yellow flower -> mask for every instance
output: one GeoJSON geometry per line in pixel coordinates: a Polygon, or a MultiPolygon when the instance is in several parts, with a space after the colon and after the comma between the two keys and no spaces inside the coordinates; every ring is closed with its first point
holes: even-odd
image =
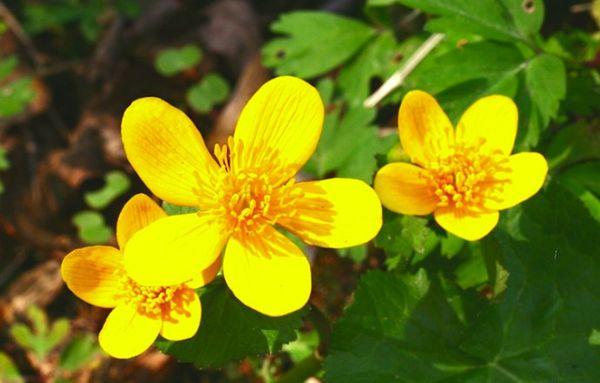
{"type": "MultiPolygon", "coordinates": [[[[93,305],[112,309],[99,335],[100,346],[110,355],[117,358],[129,358],[140,354],[150,347],[159,334],[168,340],[180,340],[192,337],[199,327],[201,315],[200,301],[194,290],[212,280],[220,268],[218,261],[195,278],[184,283],[161,286],[141,286],[128,276],[123,266],[123,255],[120,250],[109,246],[91,246],[74,250],[64,258],[61,268],[62,277],[71,291],[81,299],[93,305]]],[[[117,240],[122,250],[135,233],[152,222],[165,217],[164,211],[146,195],[138,194],[131,198],[122,209],[117,222],[117,240]]]]}
{"type": "Polygon", "coordinates": [[[276,229],[277,225],[295,234],[309,244],[325,247],[340,248],[362,244],[373,238],[381,227],[381,205],[375,191],[362,181],[337,178],[322,181],[294,182],[294,176],[314,152],[322,130],[324,107],[317,90],[302,80],[291,77],[279,77],[264,84],[251,98],[239,117],[235,132],[226,145],[214,147],[215,161],[207,150],[201,136],[192,122],[184,113],[159,98],[143,98],[135,101],[125,112],[122,123],[122,137],[127,157],[140,177],[156,196],[173,204],[199,207],[199,212],[168,217],[151,225],[137,234],[126,248],[126,269],[137,282],[144,285],[167,285],[180,283],[214,262],[224,247],[223,271],[226,282],[236,297],[246,305],[262,313],[273,316],[283,315],[301,308],[308,300],[311,289],[310,265],[302,251],[290,240],[276,229]]]}
{"type": "Polygon", "coordinates": [[[496,95],[481,98],[469,107],[459,120],[456,130],[433,96],[421,91],[411,91],[405,97],[400,108],[398,120],[401,145],[414,164],[402,163],[391,163],[380,169],[375,178],[375,188],[384,206],[392,211],[409,215],[426,215],[433,212],[436,222],[449,232],[468,240],[477,240],[489,233],[497,224],[499,217],[498,211],[511,207],[533,196],[543,185],[547,171],[547,162],[541,154],[532,152],[511,155],[517,131],[518,111],[513,101],[507,97],[496,95]]]}

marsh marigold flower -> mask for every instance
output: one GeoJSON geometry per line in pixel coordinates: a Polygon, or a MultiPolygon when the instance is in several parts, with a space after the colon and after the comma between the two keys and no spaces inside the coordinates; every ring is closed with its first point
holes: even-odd
{"type": "MultiPolygon", "coordinates": [[[[108,316],[99,336],[100,346],[110,355],[117,358],[129,358],[140,354],[151,346],[159,334],[170,340],[180,340],[190,338],[197,332],[201,317],[201,308],[200,301],[194,290],[212,280],[220,268],[218,262],[208,268],[184,283],[168,285],[143,286],[132,280],[123,267],[124,261],[122,251],[111,246],[89,246],[72,251],[64,258],[61,268],[61,274],[69,289],[84,301],[96,306],[113,309],[108,316]]],[[[117,240],[120,248],[124,249],[131,238],[137,231],[154,221],[166,217],[164,211],[146,195],[138,194],[127,202],[120,213],[117,224],[117,240]]]]}
{"type": "Polygon", "coordinates": [[[544,182],[547,171],[547,162],[541,154],[532,152],[511,155],[517,131],[518,113],[516,106],[512,100],[504,96],[494,95],[482,98],[471,105],[461,117],[455,131],[447,116],[432,96],[422,91],[411,91],[403,98],[398,119],[400,140],[402,147],[413,163],[390,163],[378,171],[375,181],[375,188],[384,206],[395,212],[410,215],[425,215],[433,213],[437,223],[449,232],[468,240],[477,240],[489,233],[497,224],[499,217],[498,211],[509,208],[529,198],[539,190],[544,182]]]}
{"type": "Polygon", "coordinates": [[[307,302],[311,289],[311,275],[309,262],[301,250],[275,227],[284,228],[311,245],[334,248],[342,248],[365,243],[375,236],[381,225],[381,205],[373,189],[360,180],[336,178],[321,181],[295,182],[294,177],[316,149],[323,125],[324,107],[317,90],[306,82],[293,77],[279,77],[264,84],[251,98],[240,115],[234,134],[225,145],[216,145],[213,158],[208,152],[201,136],[192,122],[184,113],[159,98],[143,98],[135,101],[125,112],[122,123],[122,137],[126,154],[133,167],[151,191],[161,199],[177,205],[199,207],[199,212],[166,217],[140,231],[127,246],[125,267],[134,280],[143,285],[168,285],[180,283],[214,262],[223,250],[223,275],[230,289],[242,303],[262,313],[273,316],[283,315],[299,309],[307,302]]]}

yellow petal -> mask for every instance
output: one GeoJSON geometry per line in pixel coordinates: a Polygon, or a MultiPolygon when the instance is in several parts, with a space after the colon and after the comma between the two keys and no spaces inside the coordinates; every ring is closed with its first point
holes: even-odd
{"type": "Polygon", "coordinates": [[[222,263],[222,257],[218,257],[209,267],[205,269],[198,275],[194,276],[192,280],[186,284],[192,288],[195,289],[206,285],[213,281],[216,277],[221,269],[222,263]]]}
{"type": "Polygon", "coordinates": [[[451,208],[440,208],[435,211],[434,216],[437,223],[447,231],[466,240],[473,241],[483,238],[486,235],[496,226],[500,215],[497,211],[485,212],[468,212],[463,210],[459,211],[451,208]]]}
{"type": "Polygon", "coordinates": [[[508,164],[509,172],[502,189],[498,194],[499,200],[486,201],[486,207],[496,210],[506,209],[516,205],[526,200],[538,192],[544,183],[548,169],[548,165],[545,159],[541,154],[533,152],[526,152],[513,155],[508,158],[508,164]]]}
{"type": "Polygon", "coordinates": [[[470,106],[464,113],[459,121],[456,131],[456,140],[481,146],[483,142],[485,146],[493,150],[498,150],[505,155],[509,155],[512,151],[516,136],[518,121],[518,111],[516,105],[510,98],[499,95],[492,95],[480,99],[470,106]]]}
{"type": "Polygon", "coordinates": [[[169,340],[176,341],[187,339],[193,337],[198,330],[201,319],[201,304],[198,296],[193,290],[189,290],[188,298],[186,296],[186,302],[182,305],[183,310],[179,311],[171,311],[169,319],[163,319],[161,333],[160,331],[161,336],[169,340]]]}
{"type": "Polygon", "coordinates": [[[295,311],[303,307],[308,300],[311,290],[311,275],[309,262],[299,248],[283,235],[269,225],[262,234],[251,243],[232,238],[228,242],[224,257],[223,270],[226,282],[236,297],[247,306],[266,315],[273,316],[281,316],[295,311]]]}
{"type": "Polygon", "coordinates": [[[426,92],[415,90],[407,93],[402,101],[399,112],[398,121],[400,139],[403,149],[410,157],[412,162],[426,166],[429,162],[435,158],[437,153],[447,149],[453,143],[454,135],[452,124],[445,113],[434,98],[426,92]]]}
{"type": "Polygon", "coordinates": [[[382,224],[382,213],[381,204],[374,190],[364,182],[354,179],[334,178],[328,180],[298,183],[293,187],[302,192],[303,196],[293,205],[296,212],[293,216],[281,218],[278,223],[297,235],[307,243],[323,247],[340,248],[354,246],[368,242],[377,234],[382,224]]]}
{"type": "Polygon", "coordinates": [[[238,120],[234,136],[235,148],[243,147],[238,160],[233,161],[233,166],[239,168],[254,168],[269,169],[277,173],[282,171],[276,167],[286,167],[284,178],[289,178],[297,172],[311,156],[315,149],[321,133],[324,116],[324,107],[318,91],[305,81],[294,77],[282,76],[269,81],[262,86],[252,97],[244,108],[238,120]]]}
{"type": "Polygon", "coordinates": [[[78,249],[71,252],[63,259],[61,267],[61,275],[70,290],[81,299],[92,305],[109,308],[115,307],[117,303],[114,297],[120,286],[120,279],[117,271],[121,269],[123,258],[121,252],[113,247],[103,246],[91,246],[78,249]]]}
{"type": "Polygon", "coordinates": [[[127,242],[136,232],[159,219],[168,216],[151,198],[144,194],[136,194],[124,205],[120,213],[117,221],[116,230],[117,240],[120,248],[124,249],[127,242]]]}
{"type": "Polygon", "coordinates": [[[193,191],[198,188],[198,182],[209,179],[209,175],[217,169],[217,165],[207,150],[200,134],[193,123],[183,112],[158,98],[148,97],[136,100],[128,107],[123,116],[121,133],[125,151],[128,159],[140,177],[152,192],[161,199],[178,205],[193,206],[197,205],[199,196],[193,191]]]}
{"type": "Polygon", "coordinates": [[[432,190],[426,178],[427,170],[411,164],[405,163],[390,163],[379,170],[375,178],[374,187],[382,202],[383,206],[392,211],[403,214],[414,215],[426,215],[432,213],[435,209],[439,200],[432,190]]]}
{"type": "Polygon", "coordinates": [[[165,286],[188,282],[215,262],[221,251],[228,236],[223,222],[208,214],[192,213],[166,217],[155,222],[136,233],[130,240],[125,248],[124,257],[125,267],[129,276],[141,285],[165,286]]]}
{"type": "Polygon", "coordinates": [[[113,357],[122,359],[129,358],[139,355],[149,348],[153,343],[157,337],[161,328],[161,320],[140,315],[134,307],[127,305],[120,305],[113,309],[107,318],[102,329],[99,334],[99,343],[103,350],[113,357]]]}

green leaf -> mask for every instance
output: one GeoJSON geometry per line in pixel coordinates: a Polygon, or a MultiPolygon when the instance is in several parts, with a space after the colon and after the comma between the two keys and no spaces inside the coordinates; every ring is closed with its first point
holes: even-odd
{"type": "Polygon", "coordinates": [[[47,346],[49,350],[54,348],[64,340],[68,336],[71,329],[70,323],[67,319],[63,318],[59,318],[53,322],[52,326],[46,338],[47,346]]]}
{"type": "Polygon", "coordinates": [[[43,336],[47,334],[48,330],[48,321],[46,313],[41,309],[38,306],[32,305],[26,311],[28,319],[29,319],[32,325],[32,329],[34,330],[35,334],[43,336]]]}
{"type": "Polygon", "coordinates": [[[374,242],[376,246],[383,249],[386,254],[386,265],[390,271],[399,267],[403,268],[408,264],[416,264],[425,258],[435,248],[439,241],[435,234],[427,225],[427,219],[418,217],[397,215],[393,213],[386,212],[386,216],[382,227],[374,242]]]}
{"type": "Polygon", "coordinates": [[[18,65],[18,60],[16,56],[14,55],[10,55],[0,60],[0,81],[4,79],[10,75],[18,65]]]}
{"type": "Polygon", "coordinates": [[[296,339],[296,331],[302,324],[300,311],[280,317],[269,317],[261,314],[245,306],[234,297],[222,279],[218,279],[209,285],[201,296],[203,309],[202,322],[197,334],[192,339],[176,342],[161,340],[156,345],[164,352],[184,362],[194,363],[198,368],[210,368],[221,367],[231,361],[236,361],[249,356],[262,355],[279,351],[283,345],[296,339]]]}
{"type": "Polygon", "coordinates": [[[403,65],[410,55],[424,41],[421,36],[410,37],[399,44],[391,32],[387,31],[377,36],[375,39],[368,43],[364,49],[353,59],[341,69],[337,81],[339,87],[343,95],[344,99],[348,100],[351,105],[356,105],[361,104],[371,92],[371,80],[377,79],[383,82],[394,73],[397,69],[403,65]]]}
{"type": "Polygon", "coordinates": [[[288,36],[274,39],[264,46],[262,52],[264,65],[274,69],[278,75],[293,75],[307,79],[323,74],[335,68],[351,57],[368,41],[374,36],[374,30],[364,23],[345,17],[323,12],[298,11],[284,14],[271,25],[271,30],[276,33],[284,34],[288,36]]]}
{"type": "Polygon", "coordinates": [[[304,168],[306,172],[322,177],[334,171],[341,177],[354,178],[360,179],[370,184],[377,165],[375,155],[387,152],[396,138],[394,137],[384,139],[379,137],[377,128],[371,124],[377,112],[373,109],[366,109],[362,107],[350,108],[341,118],[339,108],[326,116],[322,134],[317,149],[304,168]]]}
{"type": "Polygon", "coordinates": [[[84,198],[88,206],[100,210],[105,208],[117,198],[125,193],[130,188],[130,181],[127,175],[122,172],[117,170],[114,170],[107,173],[104,177],[105,183],[101,189],[91,192],[84,193],[84,198]]]}
{"type": "Polygon", "coordinates": [[[10,117],[24,112],[27,106],[35,97],[36,93],[32,85],[32,78],[28,76],[24,76],[1,87],[0,88],[0,117],[10,117]]]}
{"type": "Polygon", "coordinates": [[[504,41],[519,41],[532,44],[532,37],[538,32],[543,20],[544,9],[542,0],[525,1],[521,0],[455,0],[451,1],[443,0],[396,0],[402,4],[438,16],[427,23],[427,30],[443,32],[451,31],[469,34],[474,33],[482,36],[504,41]]]}
{"type": "Polygon", "coordinates": [[[10,167],[10,163],[7,157],[8,152],[2,147],[0,147],[0,170],[6,170],[10,167]]]}
{"type": "Polygon", "coordinates": [[[558,112],[560,101],[566,96],[566,71],[562,60],[555,56],[546,54],[542,54],[529,62],[525,72],[526,85],[531,98],[534,104],[539,112],[543,126],[547,126],[551,120],[555,118],[558,112]]]}
{"type": "Polygon", "coordinates": [[[437,96],[439,101],[452,119],[456,121],[467,107],[482,96],[493,94],[502,94],[512,98],[516,95],[519,84],[519,75],[526,67],[526,60],[521,51],[512,45],[490,42],[477,42],[467,44],[463,47],[451,50],[440,55],[434,55],[427,58],[419,65],[407,79],[406,84],[407,89],[415,88],[424,90],[437,96]]]}
{"type": "Polygon", "coordinates": [[[544,153],[549,165],[550,169],[566,166],[573,163],[589,160],[600,159],[600,153],[597,151],[600,146],[600,136],[594,132],[594,127],[586,121],[581,121],[561,128],[555,135],[544,153]]]}
{"type": "Polygon", "coordinates": [[[320,342],[318,333],[314,330],[308,332],[297,332],[297,339],[294,341],[284,345],[282,349],[289,354],[291,359],[294,363],[298,363],[313,354],[319,345],[319,341],[320,342]]]}
{"type": "Polygon", "coordinates": [[[600,160],[596,160],[571,166],[557,176],[559,182],[576,197],[580,200],[594,218],[600,223],[600,176],[600,160]]]}
{"type": "Polygon", "coordinates": [[[74,215],[72,219],[73,224],[78,228],[78,235],[81,240],[89,244],[102,244],[107,242],[112,237],[112,229],[105,224],[104,218],[100,213],[93,211],[81,211],[74,215]]]}
{"type": "Polygon", "coordinates": [[[195,66],[201,61],[202,53],[198,47],[194,45],[186,45],[180,48],[171,48],[162,50],[157,56],[154,63],[156,70],[161,74],[165,76],[172,76],[178,73],[195,66]]]}
{"type": "Polygon", "coordinates": [[[0,381],[7,383],[24,383],[25,381],[22,377],[17,367],[10,357],[4,352],[0,352],[0,381]]]}
{"type": "Polygon", "coordinates": [[[352,303],[334,327],[329,355],[325,363],[325,380],[330,383],[457,382],[600,382],[600,353],[589,344],[590,333],[600,327],[600,306],[597,298],[600,293],[600,252],[596,244],[600,225],[592,219],[580,203],[555,184],[547,190],[523,205],[519,223],[526,239],[513,238],[499,230],[485,240],[484,252],[490,250],[500,255],[500,262],[509,274],[506,290],[493,300],[487,300],[469,290],[457,294],[448,282],[436,274],[426,275],[422,270],[413,276],[371,271],[361,279],[352,303]]]}
{"type": "Polygon", "coordinates": [[[68,372],[74,372],[80,369],[90,362],[95,355],[99,353],[99,348],[96,342],[95,337],[90,334],[84,334],[75,337],[66,347],[61,354],[59,364],[61,369],[68,372]]]}
{"type": "Polygon", "coordinates": [[[31,331],[29,327],[22,323],[18,323],[11,326],[9,330],[10,334],[18,345],[25,349],[31,349],[35,343],[35,336],[31,331]]]}
{"type": "Polygon", "coordinates": [[[229,96],[229,86],[225,79],[217,74],[211,73],[204,77],[201,82],[188,89],[186,96],[187,101],[193,109],[200,113],[207,113],[211,111],[215,105],[222,103],[229,96]]]}

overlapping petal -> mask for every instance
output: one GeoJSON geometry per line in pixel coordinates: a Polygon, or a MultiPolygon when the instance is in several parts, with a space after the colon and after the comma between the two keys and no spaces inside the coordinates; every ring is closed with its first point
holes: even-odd
{"type": "Polygon", "coordinates": [[[123,116],[121,133],[124,147],[127,157],[139,176],[153,193],[161,199],[178,205],[191,206],[196,206],[199,198],[195,191],[198,187],[198,182],[209,179],[211,173],[217,170],[217,165],[207,150],[200,134],[191,120],[181,111],[159,98],[148,97],[136,100],[128,107],[123,116]]]}
{"type": "Polygon", "coordinates": [[[222,265],[222,257],[218,257],[209,267],[203,270],[197,275],[193,277],[191,281],[187,283],[190,287],[195,289],[206,285],[213,281],[216,277],[221,269],[222,265]]]}
{"type": "Polygon", "coordinates": [[[175,341],[188,339],[195,335],[200,325],[201,319],[201,306],[200,299],[194,291],[190,290],[184,298],[185,300],[182,305],[182,311],[171,311],[169,319],[163,319],[160,335],[169,340],[175,341]]]}
{"type": "Polygon", "coordinates": [[[238,156],[234,163],[235,168],[260,168],[280,172],[282,167],[288,168],[292,173],[288,176],[293,176],[304,164],[314,152],[321,133],[324,116],[324,107],[318,91],[308,83],[300,79],[287,76],[282,76],[269,81],[262,86],[252,97],[244,108],[238,120],[234,136],[235,147],[238,151],[238,156]],[[240,145],[244,148],[239,151],[240,145]]]}
{"type": "Polygon", "coordinates": [[[122,269],[123,258],[121,252],[113,247],[105,246],[91,246],[74,250],[65,257],[61,266],[61,274],[63,279],[71,291],[80,298],[90,304],[101,307],[110,308],[115,307],[117,304],[115,297],[119,290],[120,284],[120,276],[118,271],[122,269]]]}
{"type": "Polygon", "coordinates": [[[426,92],[415,90],[407,93],[402,101],[399,112],[398,123],[400,139],[403,149],[410,157],[412,162],[421,165],[426,166],[428,162],[435,158],[437,153],[444,151],[453,143],[454,135],[452,124],[445,113],[434,98],[426,92]]]}
{"type": "Polygon", "coordinates": [[[459,121],[456,131],[456,140],[474,145],[480,146],[481,141],[485,143],[485,146],[493,150],[499,150],[501,154],[509,155],[513,148],[516,136],[518,123],[518,110],[514,102],[510,98],[499,95],[493,95],[479,99],[466,110],[459,121]]]}
{"type": "Polygon", "coordinates": [[[352,179],[334,178],[321,181],[303,182],[297,184],[293,187],[302,192],[302,196],[294,205],[295,214],[291,217],[282,217],[278,223],[297,235],[307,243],[323,247],[340,248],[355,246],[369,241],[377,234],[382,224],[382,217],[381,204],[374,190],[362,181],[352,179]]]}
{"type": "Polygon", "coordinates": [[[141,354],[151,346],[157,337],[161,329],[161,318],[152,318],[139,314],[135,307],[127,305],[120,305],[113,309],[107,318],[103,327],[99,334],[99,344],[108,354],[116,358],[130,358],[141,354]]]}
{"type": "Polygon", "coordinates": [[[191,213],[171,216],[158,220],[135,234],[128,243],[125,249],[124,257],[125,267],[129,276],[141,285],[168,286],[190,281],[195,278],[203,271],[213,264],[219,255],[227,239],[228,234],[223,221],[209,214],[191,213]]]}
{"type": "Polygon", "coordinates": [[[439,199],[433,192],[426,178],[427,170],[411,164],[410,163],[390,163],[379,170],[375,178],[374,187],[380,198],[383,205],[388,209],[401,214],[418,215],[426,215],[432,213],[435,209],[439,199]]]}
{"type": "Polygon", "coordinates": [[[260,236],[256,236],[253,241],[241,241],[235,238],[229,240],[224,256],[223,267],[224,274],[227,284],[237,298],[246,305],[266,315],[273,316],[279,316],[287,314],[302,308],[308,300],[311,290],[311,275],[309,262],[300,249],[282,234],[268,225],[260,236]]]}
{"type": "Polygon", "coordinates": [[[497,195],[497,199],[493,199],[486,201],[486,207],[496,210],[501,210],[509,208],[518,204],[528,199],[540,190],[544,183],[548,169],[548,165],[546,160],[541,154],[533,152],[525,152],[510,156],[508,159],[508,169],[507,176],[501,190],[497,195]]]}
{"type": "Polygon", "coordinates": [[[120,248],[124,249],[127,242],[136,232],[153,222],[159,219],[168,216],[151,198],[144,194],[136,194],[124,205],[117,220],[116,231],[117,240],[120,248]]]}
{"type": "Polygon", "coordinates": [[[470,241],[479,240],[489,233],[496,225],[499,219],[499,214],[497,211],[481,212],[472,212],[464,210],[458,210],[450,208],[440,208],[435,211],[434,216],[437,223],[447,231],[457,236],[470,241]]]}

